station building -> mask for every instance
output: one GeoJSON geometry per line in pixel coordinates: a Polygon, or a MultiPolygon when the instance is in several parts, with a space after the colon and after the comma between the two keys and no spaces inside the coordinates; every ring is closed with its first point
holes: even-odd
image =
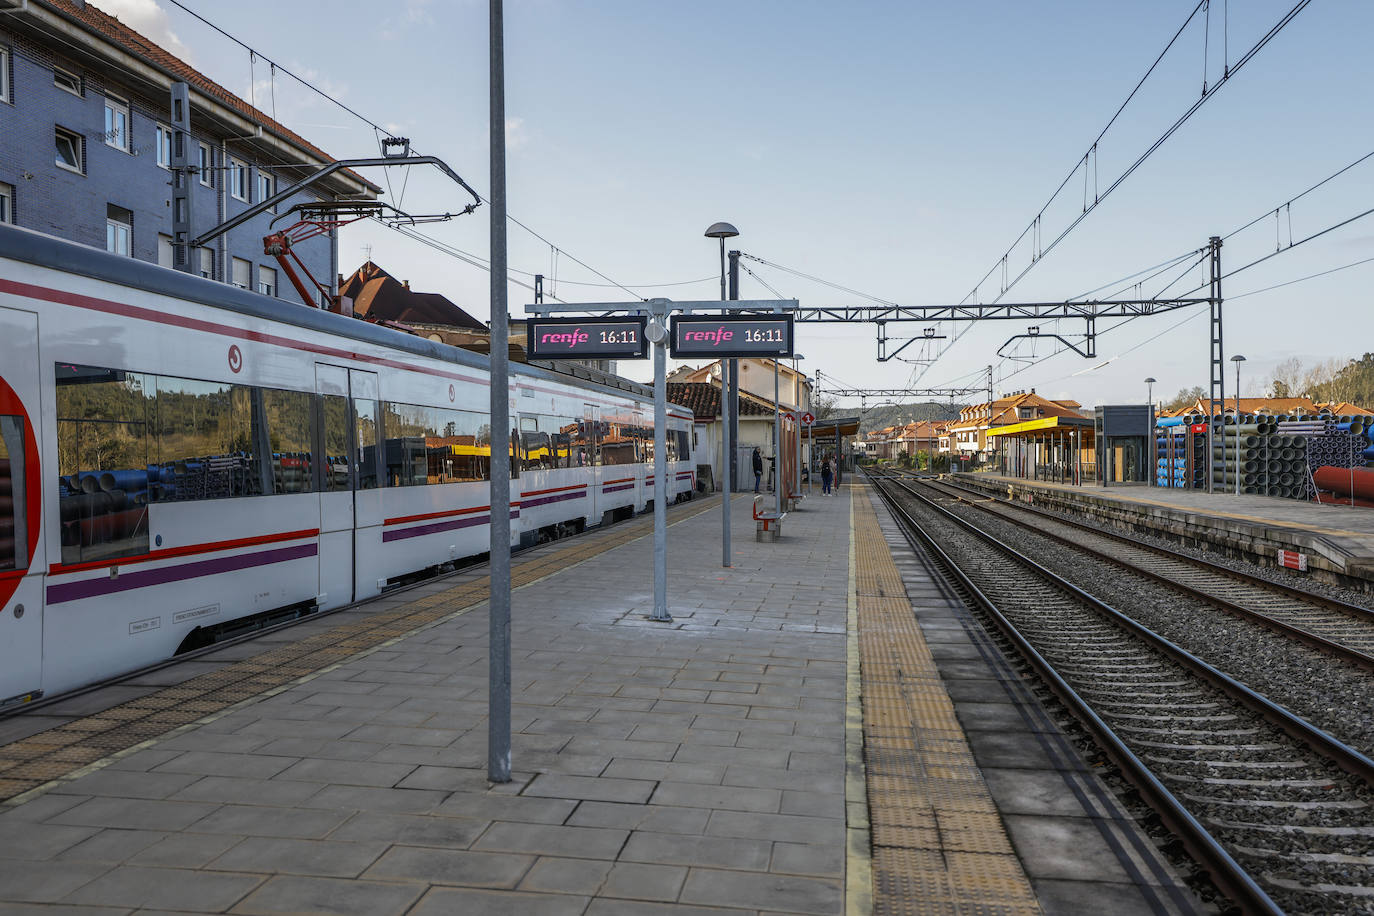
{"type": "MultiPolygon", "coordinates": [[[[174,84],[187,84],[191,101],[191,222],[193,238],[333,161],[325,152],[110,15],[81,0],[28,0],[21,4],[5,4],[0,21],[0,221],[168,267],[172,266],[172,162],[171,95],[174,84]]],[[[275,219],[279,230],[295,222],[290,206],[348,198],[375,198],[381,189],[353,173],[339,172],[190,254],[191,266],[199,275],[275,297],[300,301],[273,258],[264,254],[263,239],[275,219]]],[[[335,293],[339,271],[337,236],[333,232],[302,243],[296,251],[308,270],[335,293]]]]}

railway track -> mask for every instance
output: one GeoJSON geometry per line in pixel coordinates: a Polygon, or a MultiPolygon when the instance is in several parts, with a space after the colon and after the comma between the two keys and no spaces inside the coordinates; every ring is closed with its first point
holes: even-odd
{"type": "Polygon", "coordinates": [[[1239,617],[1255,622],[1368,670],[1374,670],[1374,610],[1279,583],[1189,555],[1076,523],[1042,510],[947,483],[922,480],[921,485],[953,497],[1004,520],[1216,606],[1239,617]]]}
{"type": "Polygon", "coordinates": [[[919,493],[890,480],[875,479],[880,493],[907,530],[942,564],[966,599],[990,618],[1087,729],[1217,885],[1244,912],[1374,913],[1374,761],[1213,667],[919,493]]]}

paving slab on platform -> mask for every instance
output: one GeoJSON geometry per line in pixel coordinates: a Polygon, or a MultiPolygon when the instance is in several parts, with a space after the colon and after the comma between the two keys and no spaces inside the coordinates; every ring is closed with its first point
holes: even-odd
{"type": "MultiPolygon", "coordinates": [[[[904,790],[918,799],[912,813],[931,807],[935,824],[962,815],[974,817],[961,831],[875,831],[875,846],[885,840],[905,854],[888,867],[895,874],[884,882],[884,850],[874,848],[879,898],[885,885],[906,890],[917,887],[928,903],[919,910],[894,903],[888,912],[1032,912],[1093,916],[1105,912],[1132,914],[1196,913],[1206,911],[1080,756],[968,609],[947,587],[924,550],[914,550],[875,493],[870,491],[875,520],[906,590],[919,632],[910,636],[925,646],[903,660],[902,678],[914,684],[934,679],[957,721],[960,732],[916,732],[915,751],[931,763],[908,778],[904,790]],[[959,856],[977,851],[985,873],[975,878],[959,856]],[[1034,895],[1028,900],[1016,890],[1018,881],[1028,881],[1034,895]],[[962,779],[953,778],[958,769],[967,769],[962,779]]],[[[921,711],[938,720],[932,700],[921,711]]],[[[856,540],[863,540],[862,523],[856,521],[856,540]]],[[[875,824],[884,816],[874,810],[875,824]]]]}
{"type": "Polygon", "coordinates": [[[645,537],[562,565],[512,595],[514,782],[493,786],[485,781],[487,620],[483,605],[337,663],[59,783],[0,813],[0,902],[104,907],[123,913],[142,907],[193,912],[486,913],[843,913],[845,908],[846,630],[849,588],[849,500],[846,491],[805,501],[776,545],[754,543],[747,499],[734,502],[734,568],[721,569],[718,512],[683,519],[669,528],[671,624],[652,623],[651,539],[645,537]]]}

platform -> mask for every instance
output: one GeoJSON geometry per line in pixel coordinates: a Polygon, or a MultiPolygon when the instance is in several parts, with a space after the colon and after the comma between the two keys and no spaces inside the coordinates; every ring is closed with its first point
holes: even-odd
{"type": "Polygon", "coordinates": [[[1309,571],[1315,578],[1374,592],[1374,510],[1253,495],[1240,495],[1139,485],[1081,486],[1035,481],[989,473],[960,473],[952,476],[962,484],[1001,496],[1031,497],[1042,507],[1082,514],[1119,528],[1156,534],[1261,565],[1274,566],[1279,549],[1307,553],[1309,571]]]}
{"type": "Polygon", "coordinates": [[[643,518],[517,556],[513,574],[514,781],[494,786],[485,780],[487,621],[482,570],[434,582],[82,697],[1,723],[0,911],[123,913],[138,911],[385,914],[627,914],[1098,913],[1108,893],[1123,912],[1188,912],[1192,904],[1092,774],[1075,762],[1045,713],[904,543],[862,485],[846,484],[836,496],[805,499],[778,543],[755,543],[747,498],[734,502],[734,568],[721,569],[717,498],[670,512],[670,624],[652,623],[651,540],[643,518]]]}

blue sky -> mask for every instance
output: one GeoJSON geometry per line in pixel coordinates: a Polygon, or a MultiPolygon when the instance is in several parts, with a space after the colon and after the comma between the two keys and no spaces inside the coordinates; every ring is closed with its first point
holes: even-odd
{"type": "MultiPolygon", "coordinates": [[[[509,213],[566,254],[512,225],[510,266],[557,276],[557,297],[571,301],[717,297],[717,248],[701,232],[718,219],[738,225],[743,252],[877,297],[907,304],[958,303],[1025,228],[1192,10],[1196,0],[947,4],[920,2],[585,2],[508,0],[506,14],[509,213]],[[606,282],[568,258],[577,258],[631,290],[584,285],[606,282]]],[[[1229,232],[1374,149],[1369,97],[1374,4],[1353,0],[1313,2],[1005,297],[1008,302],[1066,298],[1204,245],[1209,235],[1229,232]]],[[[186,5],[428,153],[442,157],[484,194],[487,190],[487,3],[474,0],[310,4],[242,0],[232,6],[185,0],[186,5]]],[[[994,362],[1001,389],[1029,388],[1089,404],[1143,399],[1145,376],[1157,377],[1156,395],[1207,382],[1207,321],[1190,310],[1141,320],[1099,338],[1096,362],[1065,354],[1037,363],[997,360],[996,350],[1025,323],[982,323],[926,370],[900,361],[877,363],[873,326],[802,325],[798,337],[805,367],[869,388],[948,384],[994,362]]],[[[1311,362],[1374,351],[1374,262],[1226,305],[1226,352],[1246,354],[1244,389],[1290,355],[1311,362]]],[[[94,0],[153,37],[172,42],[209,76],[244,94],[337,157],[376,155],[374,131],[269,68],[169,4],[146,0],[94,0]]],[[[1097,182],[1102,189],[1201,94],[1205,34],[1199,16],[1097,149],[1097,182]]],[[[344,230],[340,257],[350,270],[367,254],[417,288],[443,292],[478,316],[488,315],[486,273],[377,226],[344,230]]],[[[1374,216],[1227,280],[1227,297],[1374,257],[1374,216]]],[[[1214,0],[1206,40],[1209,84],[1292,8],[1296,0],[1214,0]]],[[[1374,206],[1373,159],[1292,207],[1293,237],[1299,238],[1374,206]]],[[[412,212],[453,210],[463,202],[456,190],[417,170],[404,190],[394,173],[388,198],[412,212]]],[[[862,305],[865,300],[761,265],[749,264],[772,287],[807,304],[862,305]]],[[[488,255],[487,210],[424,231],[482,259],[488,255]]],[[[1276,248],[1273,218],[1225,244],[1223,266],[1236,267],[1276,248]]],[[[1082,210],[1081,173],[1043,223],[1051,237],[1082,210]]],[[[531,294],[513,283],[510,310],[519,314],[531,294]]],[[[744,297],[772,297],[746,275],[744,297]]],[[[650,364],[621,363],[626,374],[646,378],[650,364]]]]}

